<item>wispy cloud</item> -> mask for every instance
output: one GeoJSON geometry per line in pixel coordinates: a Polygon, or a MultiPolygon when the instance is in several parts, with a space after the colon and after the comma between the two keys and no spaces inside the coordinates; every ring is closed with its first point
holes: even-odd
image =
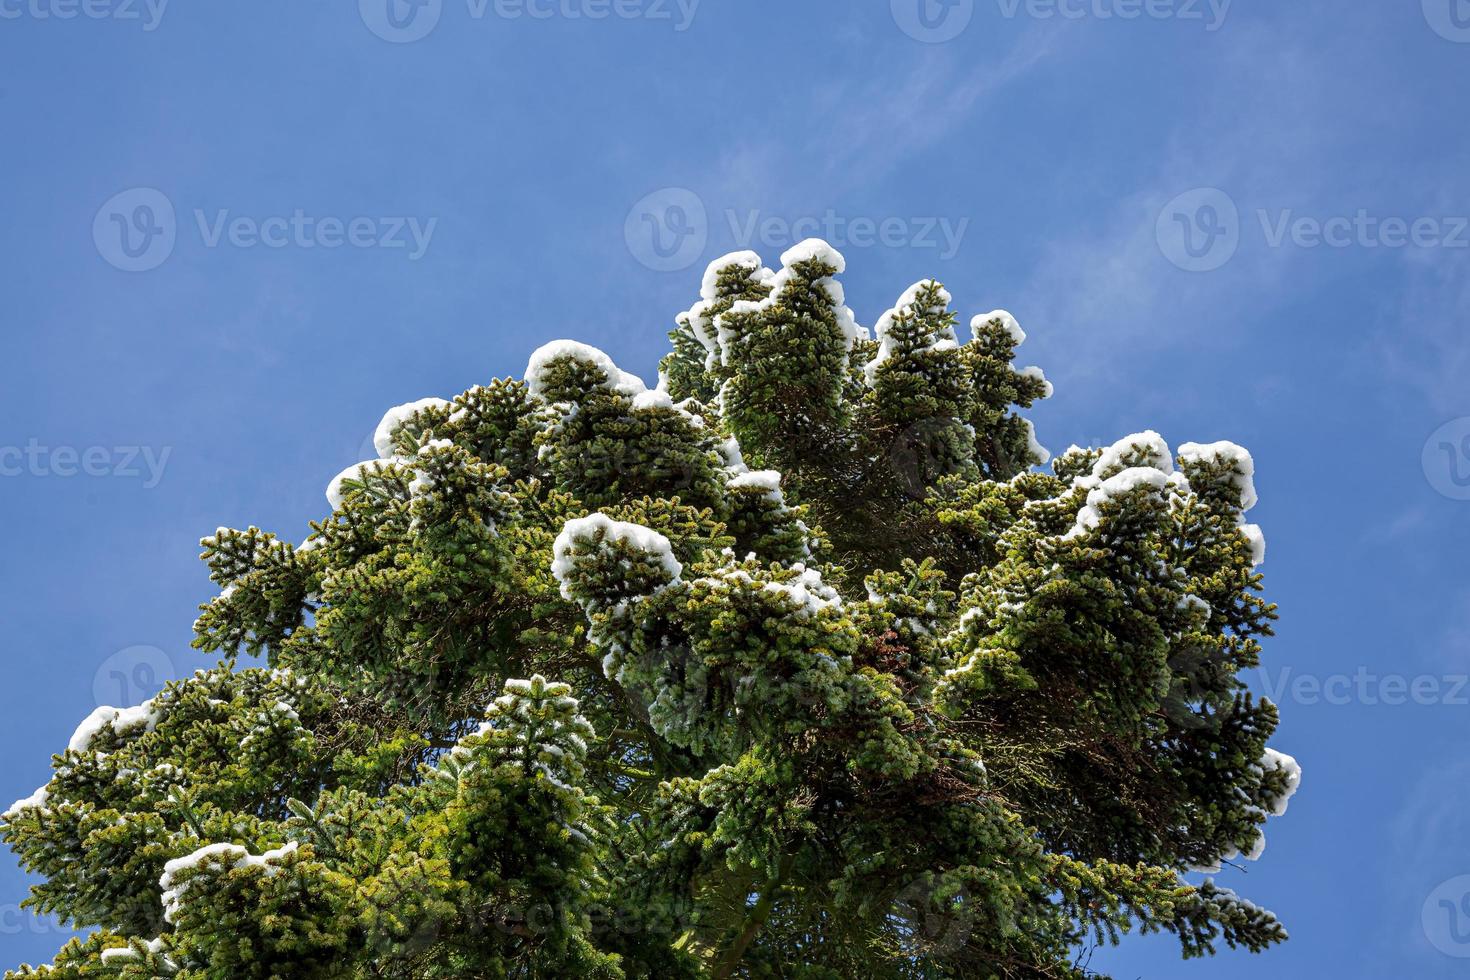
{"type": "Polygon", "coordinates": [[[956,128],[974,123],[975,115],[1010,86],[1059,52],[1067,32],[1035,27],[1022,33],[1016,42],[993,60],[977,60],[973,50],[960,45],[915,47],[906,64],[884,44],[884,62],[862,78],[828,82],[796,95],[817,108],[825,121],[813,126],[806,122],[799,141],[782,132],[736,136],[718,158],[704,189],[715,200],[759,202],[766,209],[810,209],[813,201],[827,201],[875,183],[944,141],[956,128]]]}
{"type": "Polygon", "coordinates": [[[1052,239],[1043,249],[1024,293],[1032,318],[1070,348],[1065,367],[1057,373],[1072,382],[1113,373],[1119,360],[1138,350],[1128,342],[1144,336],[1154,349],[1198,339],[1191,324],[1243,316],[1279,300],[1285,288],[1294,284],[1293,256],[1262,247],[1255,209],[1307,205],[1323,197],[1333,147],[1319,127],[1333,55],[1277,33],[1234,26],[1218,38],[1217,63],[1200,66],[1200,77],[1227,77],[1236,81],[1227,89],[1198,88],[1198,109],[1166,138],[1152,163],[1140,168],[1140,179],[1101,220],[1079,231],[1052,239]],[[1180,194],[1202,186],[1222,188],[1240,210],[1242,246],[1226,266],[1213,272],[1193,273],[1174,268],[1160,250],[1155,224],[1164,205],[1180,194]]]}
{"type": "MultiPolygon", "coordinates": [[[[1405,289],[1394,309],[1383,312],[1372,350],[1375,362],[1406,389],[1419,395],[1432,410],[1449,418],[1470,414],[1470,278],[1470,255],[1465,251],[1436,250],[1407,253],[1404,268],[1405,289]]],[[[1462,200],[1460,214],[1468,213],[1462,200]]]]}
{"type": "Polygon", "coordinates": [[[872,184],[944,141],[957,126],[973,124],[976,113],[1039,65],[1057,55],[1069,33],[1051,29],[1033,28],[1022,33],[1015,43],[995,60],[976,59],[971,51],[951,45],[925,51],[908,73],[895,81],[891,74],[873,75],[858,84],[831,87],[824,95],[834,125],[817,133],[803,150],[804,158],[824,159],[824,166],[817,176],[827,193],[839,193],[872,184]]]}

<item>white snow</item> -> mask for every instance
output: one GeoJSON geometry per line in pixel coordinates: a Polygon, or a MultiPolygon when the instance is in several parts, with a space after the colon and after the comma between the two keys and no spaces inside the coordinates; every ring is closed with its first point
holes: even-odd
{"type": "Polygon", "coordinates": [[[808,238],[794,245],[781,254],[780,259],[783,266],[790,267],[802,262],[817,260],[831,267],[839,274],[845,271],[845,259],[840,252],[824,240],[817,238],[808,238]]]}
{"type": "Polygon", "coordinates": [[[343,485],[346,480],[360,480],[369,475],[377,468],[382,468],[401,461],[395,458],[381,458],[357,463],[346,468],[331,480],[326,491],[326,498],[334,511],[340,509],[345,499],[343,485]]]}
{"type": "Polygon", "coordinates": [[[1299,788],[1302,776],[1302,770],[1296,758],[1268,747],[1259,763],[1264,772],[1279,771],[1285,772],[1287,778],[1285,790],[1281,795],[1270,797],[1267,802],[1271,816],[1282,816],[1286,811],[1290,800],[1299,788]]]}
{"type": "MultiPolygon", "coordinates": [[[[727,312],[716,317],[713,325],[720,363],[727,363],[734,336],[727,322],[727,317],[762,313],[775,307],[795,275],[792,266],[816,258],[840,273],[845,267],[845,261],[839,252],[823,240],[812,238],[799,243],[781,255],[783,268],[765,280],[770,287],[769,295],[761,301],[742,300],[734,303],[727,312]]],[[[850,350],[858,339],[867,335],[867,330],[858,324],[851,309],[844,304],[844,294],[841,284],[828,275],[813,281],[812,285],[822,290],[829,301],[838,326],[843,336],[845,348],[850,350]]],[[[701,332],[704,328],[694,319],[697,306],[689,315],[697,336],[706,347],[710,346],[701,332]]]]}
{"type": "Polygon", "coordinates": [[[48,787],[43,785],[37,789],[29,796],[16,801],[0,815],[0,819],[10,820],[27,810],[34,809],[44,809],[49,797],[48,787]]]}
{"type": "MultiPolygon", "coordinates": [[[[131,947],[114,947],[102,951],[100,961],[104,964],[135,960],[138,956],[131,947]]],[[[148,953],[157,954],[163,949],[163,938],[159,937],[144,943],[148,953]]],[[[173,963],[165,958],[166,962],[173,963]]]]}
{"type": "MultiPolygon", "coordinates": [[[[1179,447],[1178,454],[1182,463],[1211,464],[1228,468],[1228,482],[1238,493],[1237,501],[1241,514],[1254,507],[1258,501],[1256,489],[1253,482],[1254,464],[1251,454],[1241,446],[1229,441],[1219,441],[1210,444],[1186,443],[1179,447]]],[[[1245,523],[1243,517],[1236,515],[1237,527],[1248,543],[1253,568],[1264,564],[1266,544],[1260,525],[1245,523]]]]}
{"type": "Polygon", "coordinates": [[[1166,474],[1174,472],[1173,455],[1164,439],[1155,431],[1145,430],[1124,437],[1105,449],[1102,455],[1094,464],[1092,471],[1093,476],[1104,480],[1131,466],[1149,467],[1166,474]],[[1143,458],[1140,462],[1134,458],[1141,454],[1143,458]]]}
{"type": "MultiPolygon", "coordinates": [[[[435,479],[431,473],[421,467],[414,470],[415,475],[408,485],[408,490],[411,497],[419,497],[431,491],[435,485],[435,479]]],[[[452,441],[447,439],[432,439],[425,442],[416,453],[416,457],[429,457],[435,451],[444,451],[453,447],[452,441]]]]}
{"type": "Polygon", "coordinates": [[[414,414],[426,408],[449,408],[451,403],[439,397],[428,397],[393,407],[386,412],[376,427],[373,438],[375,452],[385,458],[395,455],[392,439],[396,430],[414,414]]]}
{"type": "Polygon", "coordinates": [[[632,406],[633,410],[649,410],[661,408],[674,409],[674,404],[666,390],[655,389],[642,392],[634,396],[632,406]]]}
{"type": "Polygon", "coordinates": [[[146,731],[152,731],[161,717],[154,707],[154,699],[150,699],[139,705],[127,708],[118,708],[110,706],[102,706],[95,709],[78,725],[68,744],[68,751],[85,752],[98,734],[105,728],[110,726],[116,734],[121,735],[140,725],[144,726],[146,731]]]}
{"type": "Polygon", "coordinates": [[[1023,376],[1039,381],[1043,384],[1044,388],[1043,397],[1050,398],[1054,392],[1054,388],[1051,382],[1047,380],[1043,371],[1039,366],[1028,366],[1023,368],[1019,369],[1018,373],[1023,376]]]}
{"type": "Polygon", "coordinates": [[[733,303],[726,312],[716,317],[714,321],[715,338],[719,349],[719,360],[722,364],[728,362],[729,349],[734,339],[734,334],[728,323],[728,318],[758,313],[772,305],[772,301],[739,300],[733,303]]]}
{"type": "Polygon", "coordinates": [[[1147,486],[1161,492],[1168,485],[1169,475],[1155,468],[1146,466],[1138,466],[1125,469],[1105,479],[1089,491],[1084,507],[1079,511],[1074,526],[1063,538],[1071,539],[1099,525],[1101,518],[1101,508],[1104,503],[1117,499],[1138,488],[1147,486]]]}
{"type": "Polygon", "coordinates": [[[829,276],[814,281],[814,285],[822,289],[830,301],[837,323],[845,338],[846,347],[850,350],[856,340],[868,338],[866,328],[859,326],[851,309],[845,305],[845,293],[841,283],[829,276]]]}
{"type": "Polygon", "coordinates": [[[1251,553],[1251,562],[1253,567],[1258,567],[1264,563],[1266,548],[1266,542],[1261,527],[1256,524],[1240,524],[1239,530],[1245,537],[1249,545],[1251,553]]]}
{"type": "Polygon", "coordinates": [[[716,449],[727,471],[736,475],[747,472],[748,468],[745,462],[737,440],[734,436],[730,436],[717,445],[716,449]]]}
{"type": "Polygon", "coordinates": [[[784,497],[780,486],[782,477],[778,471],[772,470],[750,471],[746,470],[730,479],[727,486],[732,489],[752,489],[762,491],[766,498],[777,504],[784,504],[784,497]]]}
{"type": "Polygon", "coordinates": [[[799,574],[797,578],[780,582],[767,582],[762,586],[765,591],[784,595],[796,605],[798,614],[807,617],[815,615],[825,608],[841,608],[843,604],[840,596],[834,588],[824,582],[819,571],[798,563],[790,567],[799,574]]]}
{"type": "Polygon", "coordinates": [[[1253,481],[1254,465],[1252,456],[1246,449],[1230,441],[1219,441],[1211,444],[1185,443],[1179,447],[1178,454],[1182,460],[1205,462],[1232,467],[1231,484],[1239,490],[1239,505],[1242,512],[1251,509],[1258,501],[1253,481]]]}
{"type": "Polygon", "coordinates": [[[676,323],[687,323],[694,338],[704,347],[706,354],[704,365],[706,370],[712,370],[718,362],[719,348],[713,325],[709,322],[708,313],[712,300],[702,300],[697,302],[687,311],[676,316],[676,323]]]}
{"type": "Polygon", "coordinates": [[[227,864],[229,868],[260,866],[266,868],[267,874],[275,873],[271,865],[297,850],[298,844],[293,841],[280,848],[269,850],[258,856],[252,855],[242,846],[227,842],[209,844],[185,856],[168,861],[159,880],[166,921],[172,923],[191,882],[176,883],[175,879],[183,871],[200,867],[211,856],[224,856],[234,859],[227,864]]]}
{"type": "MultiPolygon", "coordinates": [[[[868,385],[874,384],[879,367],[893,355],[895,340],[891,333],[897,320],[921,316],[942,314],[952,300],[950,294],[934,280],[921,280],[908,287],[901,295],[894,306],[881,315],[874,328],[874,333],[880,343],[878,354],[863,368],[868,385]],[[932,284],[937,289],[936,304],[922,309],[917,306],[919,292],[932,284]]],[[[953,329],[947,327],[919,349],[926,350],[940,350],[954,348],[957,342],[953,329]]]]}
{"type": "Polygon", "coordinates": [[[1022,418],[1022,421],[1026,428],[1028,445],[1028,451],[1035,456],[1042,465],[1046,464],[1051,458],[1050,451],[1039,443],[1036,436],[1034,425],[1031,420],[1022,418]]]}
{"type": "Polygon", "coordinates": [[[605,377],[604,387],[630,397],[646,391],[647,387],[640,378],[617,367],[608,355],[596,347],[570,340],[555,340],[541,346],[531,356],[525,372],[525,379],[534,395],[545,396],[545,375],[552,362],[562,358],[571,358],[591,364],[600,370],[605,377]]]}
{"type": "Polygon", "coordinates": [[[568,586],[574,562],[572,549],[601,533],[604,547],[610,542],[617,543],[653,558],[668,575],[670,582],[678,581],[682,573],[682,565],[673,554],[670,542],[664,535],[639,524],[616,521],[599,511],[585,517],[568,520],[554,542],[552,572],[560,584],[563,597],[571,599],[568,586]]]}
{"type": "Polygon", "coordinates": [[[68,744],[68,751],[83,752],[87,750],[95,736],[116,717],[118,708],[107,706],[103,706],[95,709],[77,726],[68,744]]]}
{"type": "Polygon", "coordinates": [[[999,320],[1001,328],[1009,335],[1015,345],[1020,346],[1026,339],[1026,334],[1012,314],[1007,311],[999,309],[973,317],[970,324],[973,338],[978,339],[981,331],[992,321],[999,320]]]}
{"type": "Polygon", "coordinates": [[[745,270],[748,277],[757,281],[769,278],[773,273],[768,269],[763,268],[761,258],[756,252],[749,250],[740,250],[723,255],[713,260],[707,265],[703,275],[700,290],[701,298],[706,301],[715,301],[718,297],[718,276],[721,271],[734,266],[745,270]]]}
{"type": "MultiPolygon", "coordinates": [[[[1279,817],[1287,811],[1289,801],[1299,788],[1302,776],[1302,769],[1296,759],[1289,755],[1267,747],[1258,763],[1252,768],[1263,775],[1268,772],[1281,771],[1286,774],[1285,787],[1281,793],[1267,796],[1265,800],[1266,809],[1254,806],[1246,808],[1251,812],[1261,817],[1272,816],[1279,817]]],[[[1218,873],[1223,862],[1240,857],[1254,861],[1261,857],[1266,847],[1265,834],[1258,829],[1254,840],[1248,850],[1243,853],[1232,847],[1210,864],[1192,867],[1188,870],[1197,872],[1218,873]]]]}
{"type": "Polygon", "coordinates": [[[1199,613],[1201,619],[1207,620],[1212,613],[1212,607],[1207,601],[1198,596],[1191,593],[1185,593],[1178,601],[1178,608],[1199,613]]]}
{"type": "Polygon", "coordinates": [[[789,567],[798,574],[795,578],[782,581],[758,582],[743,568],[726,568],[698,581],[704,584],[723,589],[738,587],[749,590],[756,589],[784,597],[791,605],[793,614],[803,618],[809,618],[828,608],[842,609],[843,603],[839,593],[825,582],[818,570],[809,568],[803,563],[797,563],[789,567]]]}

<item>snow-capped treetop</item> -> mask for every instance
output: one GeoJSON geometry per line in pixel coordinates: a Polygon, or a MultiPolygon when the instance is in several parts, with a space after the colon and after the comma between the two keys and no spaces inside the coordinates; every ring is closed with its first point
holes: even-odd
{"type": "Polygon", "coordinates": [[[1027,440],[1027,451],[1035,460],[1037,465],[1044,465],[1051,460],[1051,453],[1045,446],[1040,443],[1036,435],[1034,424],[1030,419],[1021,419],[1025,428],[1027,440]]]}
{"type": "Polygon", "coordinates": [[[1250,548],[1252,567],[1258,567],[1264,563],[1266,548],[1266,543],[1263,531],[1259,525],[1255,524],[1241,523],[1238,530],[1244,535],[1250,548]]]}
{"type": "Polygon", "coordinates": [[[1039,381],[1044,385],[1044,393],[1043,397],[1050,398],[1054,392],[1054,388],[1050,381],[1047,380],[1043,371],[1040,367],[1034,366],[1027,366],[1017,370],[1020,375],[1039,381]]]}
{"type": "Polygon", "coordinates": [[[260,855],[253,855],[245,848],[230,842],[222,842],[206,845],[185,856],[168,861],[159,880],[159,886],[162,890],[165,921],[174,922],[193,880],[179,881],[184,872],[197,871],[204,867],[210,858],[223,858],[222,867],[226,869],[256,866],[265,868],[267,874],[273,873],[275,865],[288,855],[296,852],[299,845],[294,840],[282,847],[267,851],[260,855]]]}
{"type": "Polygon", "coordinates": [[[720,442],[716,449],[725,467],[730,473],[738,475],[748,472],[748,468],[745,462],[737,439],[731,435],[720,442]]]}
{"type": "Polygon", "coordinates": [[[666,390],[658,389],[653,389],[640,392],[634,396],[632,406],[634,410],[649,410],[659,408],[673,409],[675,405],[666,390]]]}
{"type": "Polygon", "coordinates": [[[1141,487],[1146,486],[1161,492],[1169,485],[1171,475],[1151,466],[1133,466],[1113,474],[1089,491],[1083,508],[1079,511],[1074,526],[1065,537],[1072,538],[1098,526],[1102,518],[1101,510],[1105,504],[1118,499],[1141,487]]]}
{"type": "Polygon", "coordinates": [[[155,708],[153,698],[139,705],[125,708],[102,706],[92,711],[77,727],[68,743],[68,752],[85,752],[99,733],[109,726],[117,735],[122,735],[140,726],[149,732],[155,727],[161,717],[155,708]]]}
{"type": "Polygon", "coordinates": [[[572,340],[556,340],[544,344],[531,355],[525,373],[525,378],[533,394],[540,396],[545,394],[545,373],[554,361],[565,358],[571,358],[594,366],[605,377],[604,386],[627,396],[635,396],[647,390],[646,386],[640,378],[617,367],[608,355],[596,347],[572,340]]]}
{"type": "Polygon", "coordinates": [[[982,329],[993,321],[999,321],[1000,326],[1010,337],[1016,346],[1020,346],[1026,339],[1026,334],[1012,314],[1005,310],[998,309],[987,313],[974,316],[970,323],[972,335],[978,339],[982,329]]]}
{"type": "Polygon", "coordinates": [[[1123,437],[1104,450],[1100,458],[1093,464],[1092,475],[1096,478],[1105,480],[1130,467],[1149,467],[1166,474],[1174,472],[1173,455],[1164,439],[1155,431],[1148,430],[1123,437]]]}
{"type": "Polygon", "coordinates": [[[29,796],[18,800],[11,804],[0,817],[6,820],[11,820],[27,810],[44,810],[49,796],[48,788],[43,785],[37,789],[29,796]]]}
{"type": "Polygon", "coordinates": [[[845,271],[845,258],[839,251],[821,238],[808,238],[794,245],[781,254],[780,261],[785,268],[814,260],[831,267],[838,275],[845,271]]]}
{"type": "MultiPolygon", "coordinates": [[[[730,346],[734,338],[728,318],[762,313],[771,309],[781,302],[797,277],[794,267],[814,260],[840,273],[845,267],[845,261],[840,253],[823,240],[812,238],[797,244],[782,254],[782,268],[765,281],[770,290],[763,300],[737,300],[726,312],[716,317],[713,324],[721,363],[731,364],[730,346]]],[[[840,282],[827,275],[812,280],[811,285],[822,290],[829,302],[848,349],[859,339],[867,336],[867,330],[858,324],[851,309],[845,305],[844,291],[840,282]]],[[[705,335],[696,322],[696,334],[704,342],[705,335]]]]}
{"type": "MultiPolygon", "coordinates": [[[[893,307],[881,315],[874,328],[874,333],[880,344],[878,354],[864,366],[865,377],[870,386],[875,381],[879,368],[894,355],[899,340],[894,334],[895,324],[910,322],[919,317],[933,317],[944,313],[953,298],[937,281],[930,279],[914,283],[903,292],[893,307]],[[929,301],[920,306],[921,296],[929,301]]],[[[950,349],[958,345],[952,326],[946,324],[918,341],[915,351],[950,349]]]]}
{"type": "Polygon", "coordinates": [[[572,578],[576,570],[578,558],[589,552],[619,546],[625,551],[641,555],[663,570],[666,582],[678,581],[682,573],[682,565],[674,555],[668,537],[642,525],[614,520],[602,512],[567,521],[553,543],[552,573],[561,586],[563,597],[572,598],[572,578]]]}
{"type": "Polygon", "coordinates": [[[217,662],[134,708],[99,708],[82,723],[43,787],[4,812],[0,832],[35,879],[34,902],[91,934],[33,976],[301,976],[314,970],[351,975],[723,976],[800,971],[804,952],[819,951],[828,973],[885,980],[1007,962],[1018,975],[1073,975],[1076,936],[1172,931],[1192,957],[1223,943],[1259,950],[1285,937],[1274,917],[1218,890],[1179,881],[1179,869],[1262,850],[1260,828],[1284,810],[1301,777],[1295,761],[1269,748],[1278,708],[1244,695],[1275,612],[1252,569],[1264,540],[1236,506],[1253,501],[1251,457],[1233,444],[1185,445],[1176,459],[1154,431],[1063,454],[1048,473],[1027,410],[1052,390],[1041,370],[1014,364],[1022,330],[1004,310],[976,318],[977,341],[959,346],[950,294],[934,280],[915,282],[877,322],[878,344],[863,343],[837,277],[842,255],[815,239],[787,251],[776,274],[747,251],[713,261],[651,389],[589,345],[558,340],[534,353],[524,375],[391,408],[373,436],[381,457],[346,468],[328,491],[334,511],[303,536],[224,528],[200,542],[217,594],[203,595],[193,646],[217,662]],[[906,885],[987,911],[939,963],[906,885]],[[686,916],[693,933],[652,923],[613,934],[593,927],[594,909],[686,916]],[[485,929],[484,910],[524,910],[528,895],[554,912],[534,929],[485,929]],[[778,913],[756,923],[737,899],[755,891],[778,913]]]}
{"type": "Polygon", "coordinates": [[[1267,746],[1259,764],[1264,772],[1280,771],[1285,774],[1285,786],[1281,792],[1271,795],[1268,799],[1268,810],[1274,816],[1282,816],[1287,810],[1289,801],[1296,793],[1301,783],[1302,771],[1301,767],[1295,758],[1267,746]]]}
{"type": "Polygon", "coordinates": [[[394,434],[398,427],[419,411],[428,408],[451,408],[450,403],[444,399],[430,396],[390,408],[384,415],[375,429],[373,439],[375,451],[383,458],[396,456],[393,440],[394,434]]]}
{"type": "Polygon", "coordinates": [[[756,252],[749,250],[741,250],[728,253],[713,260],[707,265],[703,275],[700,291],[702,299],[707,302],[712,302],[718,298],[718,280],[720,273],[734,267],[744,269],[753,277],[759,279],[768,278],[774,273],[763,267],[761,258],[756,252]]]}
{"type": "Polygon", "coordinates": [[[380,458],[353,464],[340,472],[330,481],[326,490],[326,497],[333,510],[340,510],[345,500],[345,482],[349,480],[360,480],[383,468],[403,462],[396,458],[380,458]]]}
{"type": "Polygon", "coordinates": [[[1178,452],[1181,461],[1212,464],[1228,471],[1230,483],[1239,490],[1239,504],[1241,512],[1250,510],[1258,501],[1253,481],[1254,463],[1249,451],[1231,441],[1218,441],[1210,444],[1186,443],[1179,447],[1178,452]]]}
{"type": "Polygon", "coordinates": [[[784,502],[781,490],[781,474],[775,470],[747,471],[735,476],[729,480],[727,485],[732,489],[752,489],[761,491],[769,498],[778,503],[784,502]]]}
{"type": "Polygon", "coordinates": [[[701,285],[701,299],[690,308],[676,317],[676,322],[687,326],[690,336],[702,346],[705,352],[705,369],[711,369],[719,358],[719,345],[711,311],[737,301],[739,296],[753,291],[763,293],[776,274],[771,269],[764,267],[758,254],[748,249],[729,253],[714,260],[707,265],[701,285]]]}

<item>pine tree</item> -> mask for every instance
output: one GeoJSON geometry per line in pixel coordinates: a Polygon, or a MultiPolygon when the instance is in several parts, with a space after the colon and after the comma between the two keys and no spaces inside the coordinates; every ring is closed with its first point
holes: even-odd
{"type": "Polygon", "coordinates": [[[1267,817],[1282,814],[1301,777],[1294,759],[1267,747],[1278,713],[1243,684],[1277,611],[1260,597],[1263,537],[1243,516],[1255,501],[1252,457],[1233,443],[1170,447],[1152,431],[1048,460],[1021,411],[1052,392],[1040,370],[1012,365],[1024,333],[1004,310],[974,317],[961,344],[949,293],[934,280],[909,287],[868,336],[843,303],[841,254],[817,240],[790,249],[774,273],[750,252],[715,260],[694,308],[679,317],[660,385],[651,390],[596,349],[563,340],[537,350],[524,376],[391,409],[374,434],[378,456],[331,481],[330,511],[298,546],[259,529],[220,529],[202,541],[216,594],[202,605],[194,645],[221,659],[135,708],[99,708],[78,729],[44,787],[3,814],[3,838],[40,879],[27,904],[92,934],[12,977],[346,978],[757,977],[1085,977],[1085,949],[1131,931],[1175,933],[1187,958],[1234,946],[1258,952],[1286,937],[1275,917],[1206,877],[1231,860],[1260,857],[1267,817]]]}

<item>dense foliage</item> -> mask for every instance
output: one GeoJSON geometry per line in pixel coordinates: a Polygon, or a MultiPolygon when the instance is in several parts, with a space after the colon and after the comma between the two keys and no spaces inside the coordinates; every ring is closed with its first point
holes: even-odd
{"type": "Polygon", "coordinates": [[[1272,915],[1195,873],[1262,850],[1264,820],[1282,812],[1301,775],[1293,760],[1267,748],[1277,711],[1241,683],[1276,612],[1259,597],[1262,536],[1241,517],[1254,502],[1250,455],[1227,442],[1170,449],[1152,432],[1048,460],[1019,411],[1052,392],[1040,371],[1011,364],[1024,333],[1005,311],[977,316],[960,344],[948,293],[935,281],[913,285],[868,335],[843,304],[841,255],[815,240],[789,250],[776,273],[745,252],[712,263],[697,304],[680,317],[655,390],[589,346],[557,341],[534,354],[525,376],[390,410],[375,434],[379,459],[351,467],[328,488],[332,511],[299,546],[257,529],[220,529],[202,542],[217,595],[201,607],[195,646],[224,659],[134,708],[101,708],[82,724],[45,787],[4,814],[4,838],[42,882],[28,902],[91,934],[16,977],[334,978],[605,977],[1083,977],[1087,948],[1133,930],[1174,932],[1188,957],[1228,944],[1258,951],[1286,936],[1272,915]]]}

